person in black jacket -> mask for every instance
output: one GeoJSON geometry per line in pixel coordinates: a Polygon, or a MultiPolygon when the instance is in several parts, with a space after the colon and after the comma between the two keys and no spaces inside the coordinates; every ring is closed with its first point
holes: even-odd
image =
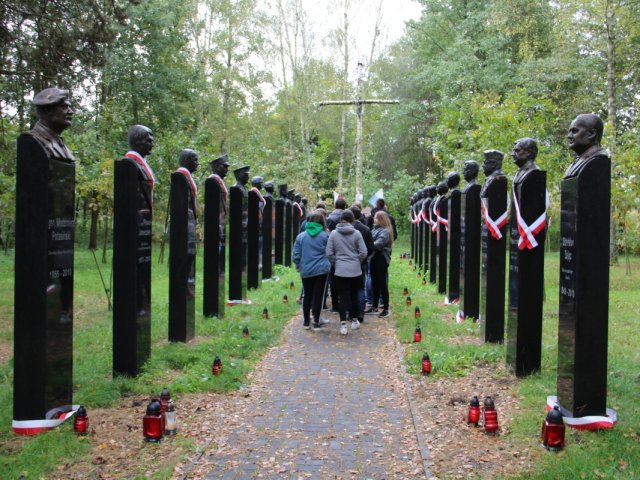
{"type": "Polygon", "coordinates": [[[359,221],[361,218],[361,210],[359,205],[353,204],[349,209],[354,215],[355,221],[353,225],[361,234],[367,249],[367,258],[362,263],[362,271],[363,273],[360,286],[358,292],[358,301],[360,305],[360,311],[364,311],[366,306],[366,302],[365,287],[369,270],[368,265],[368,259],[374,254],[374,246],[371,231],[363,222],[359,221]]]}

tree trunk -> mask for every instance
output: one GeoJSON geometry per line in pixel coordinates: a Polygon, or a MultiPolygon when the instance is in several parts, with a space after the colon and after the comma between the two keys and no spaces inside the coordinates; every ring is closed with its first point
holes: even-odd
{"type": "MultiPolygon", "coordinates": [[[[616,75],[615,30],[615,9],[612,1],[608,0],[606,4],[605,15],[605,22],[607,38],[607,79],[608,101],[608,120],[611,127],[611,132],[613,139],[610,147],[610,151],[612,162],[612,167],[615,172],[615,160],[613,146],[616,146],[617,128],[616,75]]],[[[616,231],[614,217],[614,207],[611,203],[610,220],[610,264],[617,264],[618,260],[618,254],[616,240],[616,231]]]]}

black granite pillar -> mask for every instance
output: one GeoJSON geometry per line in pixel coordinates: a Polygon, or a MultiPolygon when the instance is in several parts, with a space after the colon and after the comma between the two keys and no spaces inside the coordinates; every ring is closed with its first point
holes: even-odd
{"type": "Polygon", "coordinates": [[[447,293],[447,281],[448,239],[448,227],[442,220],[448,219],[448,201],[446,195],[441,195],[438,200],[437,208],[439,212],[438,215],[441,219],[439,222],[437,234],[438,248],[438,293],[445,294],[447,293]]]}
{"type": "Polygon", "coordinates": [[[195,284],[196,224],[191,187],[184,173],[177,171],[171,174],[170,197],[170,219],[169,242],[170,247],[169,268],[169,321],[168,336],[170,342],[187,342],[193,338],[195,331],[195,284]]]}
{"type": "Polygon", "coordinates": [[[71,159],[50,158],[46,151],[34,137],[25,132],[17,140],[16,195],[14,344],[14,393],[13,420],[44,420],[46,412],[54,408],[72,404],[74,235],[75,189],[75,162],[71,159]]]}
{"type": "Polygon", "coordinates": [[[286,183],[283,185],[279,185],[279,197],[275,202],[275,230],[274,263],[277,265],[284,265],[284,251],[285,219],[285,206],[286,202],[285,198],[287,187],[286,183]]]}
{"type": "Polygon", "coordinates": [[[488,229],[486,217],[482,224],[481,242],[482,248],[482,262],[480,310],[480,316],[482,335],[485,342],[502,343],[504,339],[505,272],[506,246],[506,221],[499,227],[499,218],[507,211],[507,178],[500,170],[496,175],[490,176],[483,186],[481,193],[481,199],[485,202],[488,215],[496,226],[488,229]]]}
{"type": "Polygon", "coordinates": [[[460,211],[461,195],[460,190],[456,188],[450,191],[448,202],[448,230],[449,258],[448,293],[447,297],[450,302],[454,302],[459,300],[460,294],[460,224],[460,211]]]}
{"type": "Polygon", "coordinates": [[[409,216],[411,224],[411,258],[415,258],[416,245],[416,241],[417,231],[416,224],[413,223],[414,219],[414,211],[413,204],[410,208],[410,214],[409,216]]]}
{"type": "Polygon", "coordinates": [[[522,178],[514,179],[514,187],[516,198],[512,198],[510,220],[509,285],[507,336],[507,363],[517,376],[524,376],[539,371],[541,362],[542,317],[544,290],[544,246],[546,230],[544,223],[540,232],[532,235],[537,246],[529,248],[526,242],[519,242],[520,236],[517,223],[516,206],[518,206],[523,221],[528,225],[532,225],[546,211],[546,172],[539,170],[532,170],[522,178]]]}
{"type": "Polygon", "coordinates": [[[262,213],[260,209],[260,196],[252,188],[248,193],[248,250],[247,281],[247,288],[252,289],[257,289],[260,285],[260,239],[261,233],[262,213]]]}
{"type": "Polygon", "coordinates": [[[288,198],[285,202],[285,206],[284,211],[285,215],[284,228],[284,265],[288,267],[291,266],[291,260],[293,241],[294,240],[292,231],[293,227],[293,212],[292,203],[288,198]]]}
{"type": "Polygon", "coordinates": [[[225,311],[225,274],[226,232],[228,197],[227,189],[220,177],[214,174],[208,177],[205,183],[204,246],[203,269],[203,313],[205,317],[215,316],[223,319],[225,311]]]}
{"type": "Polygon", "coordinates": [[[437,281],[438,263],[438,259],[437,222],[437,218],[433,210],[437,198],[433,197],[430,209],[430,218],[431,222],[430,229],[430,255],[429,278],[429,283],[435,285],[437,281]]]}
{"type": "Polygon", "coordinates": [[[611,179],[611,163],[605,152],[584,152],[587,158],[576,161],[566,173],[561,186],[560,292],[558,346],[558,367],[557,384],[558,398],[563,414],[578,417],[590,415],[604,415],[606,411],[609,275],[609,236],[611,179]]]}
{"type": "Polygon", "coordinates": [[[265,204],[263,211],[263,222],[262,226],[263,238],[262,248],[263,246],[262,259],[262,279],[270,279],[273,275],[272,263],[273,261],[272,253],[273,239],[273,228],[274,212],[273,197],[268,194],[264,196],[265,204]]]}
{"type": "Polygon", "coordinates": [[[134,161],[126,157],[115,162],[114,177],[114,220],[113,231],[114,241],[113,264],[113,373],[132,376],[137,375],[150,353],[151,295],[151,271],[152,207],[148,182],[142,180],[139,168],[134,161]]]}
{"type": "Polygon", "coordinates": [[[432,199],[430,198],[425,198],[423,201],[421,211],[421,224],[424,231],[422,242],[423,247],[423,257],[422,266],[423,276],[425,279],[429,270],[430,246],[430,225],[427,220],[432,199]]]}
{"type": "Polygon", "coordinates": [[[460,301],[464,318],[471,318],[475,320],[479,319],[480,277],[481,226],[480,193],[481,187],[476,182],[466,186],[462,194],[461,205],[461,246],[460,263],[461,267],[460,280],[460,301]]]}
{"type": "Polygon", "coordinates": [[[247,193],[246,189],[242,186],[238,184],[230,188],[229,229],[229,301],[242,301],[246,299],[247,277],[247,259],[248,247],[247,224],[248,216],[247,193]]]}

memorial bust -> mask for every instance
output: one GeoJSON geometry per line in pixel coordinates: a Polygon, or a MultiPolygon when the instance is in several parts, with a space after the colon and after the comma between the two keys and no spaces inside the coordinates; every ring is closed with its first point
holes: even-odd
{"type": "Polygon", "coordinates": [[[287,184],[282,184],[278,186],[278,188],[279,198],[284,200],[286,198],[287,194],[287,184]]]}
{"type": "Polygon", "coordinates": [[[263,177],[259,176],[254,176],[251,181],[252,187],[255,188],[259,191],[263,188],[263,181],[264,181],[263,177]]]}
{"type": "Polygon", "coordinates": [[[274,180],[270,180],[264,184],[264,188],[266,192],[267,196],[271,196],[272,197],[275,190],[275,182],[274,180]]]}
{"type": "Polygon", "coordinates": [[[565,173],[564,178],[576,176],[591,162],[610,162],[610,159],[601,145],[604,127],[602,120],[596,114],[580,114],[571,123],[568,133],[569,147],[574,151],[577,156],[576,160],[571,164],[565,173]]]}
{"type": "Polygon", "coordinates": [[[458,188],[460,181],[460,175],[456,172],[452,172],[447,175],[446,183],[447,181],[447,186],[449,190],[453,190],[458,188]]]}
{"type": "Polygon", "coordinates": [[[36,108],[36,112],[38,120],[33,128],[27,133],[35,138],[45,151],[48,157],[70,162],[75,161],[74,157],[70,150],[66,147],[60,134],[71,125],[71,122],[74,112],[69,102],[69,91],[53,87],[55,88],[48,88],[36,94],[33,100],[33,104],[36,108]]]}
{"type": "Polygon", "coordinates": [[[293,202],[295,198],[295,190],[293,189],[291,189],[287,191],[287,193],[286,197],[289,201],[293,202]]]}
{"type": "Polygon", "coordinates": [[[485,194],[487,190],[495,180],[500,179],[506,180],[506,176],[502,170],[501,171],[504,154],[497,150],[489,150],[484,152],[484,161],[482,166],[486,179],[481,191],[481,196],[486,196],[485,194]]]}
{"type": "Polygon", "coordinates": [[[531,138],[523,138],[518,140],[514,143],[514,147],[512,151],[512,155],[514,162],[518,167],[518,170],[513,179],[514,184],[522,183],[527,175],[532,171],[540,169],[535,162],[538,152],[537,142],[531,138]]]}
{"type": "Polygon", "coordinates": [[[467,160],[463,166],[463,176],[467,184],[467,189],[471,185],[478,184],[477,179],[479,171],[479,167],[478,163],[474,160],[467,160]]]}
{"type": "Polygon", "coordinates": [[[242,188],[242,190],[245,190],[245,186],[249,180],[249,172],[250,166],[244,166],[234,170],[233,173],[237,183],[233,186],[242,188]]]}
{"type": "Polygon", "coordinates": [[[185,168],[192,174],[199,169],[199,158],[197,152],[191,149],[183,149],[180,154],[179,159],[179,163],[180,167],[185,168]]]}
{"type": "Polygon", "coordinates": [[[217,175],[220,179],[224,179],[228,173],[229,167],[228,157],[226,154],[217,158],[210,162],[210,168],[213,175],[217,175]]]}

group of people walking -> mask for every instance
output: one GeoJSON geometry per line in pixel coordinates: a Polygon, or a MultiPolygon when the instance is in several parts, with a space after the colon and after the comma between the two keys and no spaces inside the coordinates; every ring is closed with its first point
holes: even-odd
{"type": "Polygon", "coordinates": [[[368,218],[364,217],[359,203],[347,208],[344,198],[339,197],[335,202],[333,211],[329,214],[321,201],[301,225],[301,230],[294,243],[292,259],[301,277],[303,285],[302,304],[304,329],[318,330],[328,321],[321,318],[321,310],[326,307],[327,292],[330,286],[332,311],[340,313],[340,334],[347,335],[349,320],[352,330],[358,329],[366,314],[376,314],[380,317],[389,316],[388,268],[390,263],[393,242],[397,237],[395,223],[384,207],[384,200],[380,199],[368,218]]]}

